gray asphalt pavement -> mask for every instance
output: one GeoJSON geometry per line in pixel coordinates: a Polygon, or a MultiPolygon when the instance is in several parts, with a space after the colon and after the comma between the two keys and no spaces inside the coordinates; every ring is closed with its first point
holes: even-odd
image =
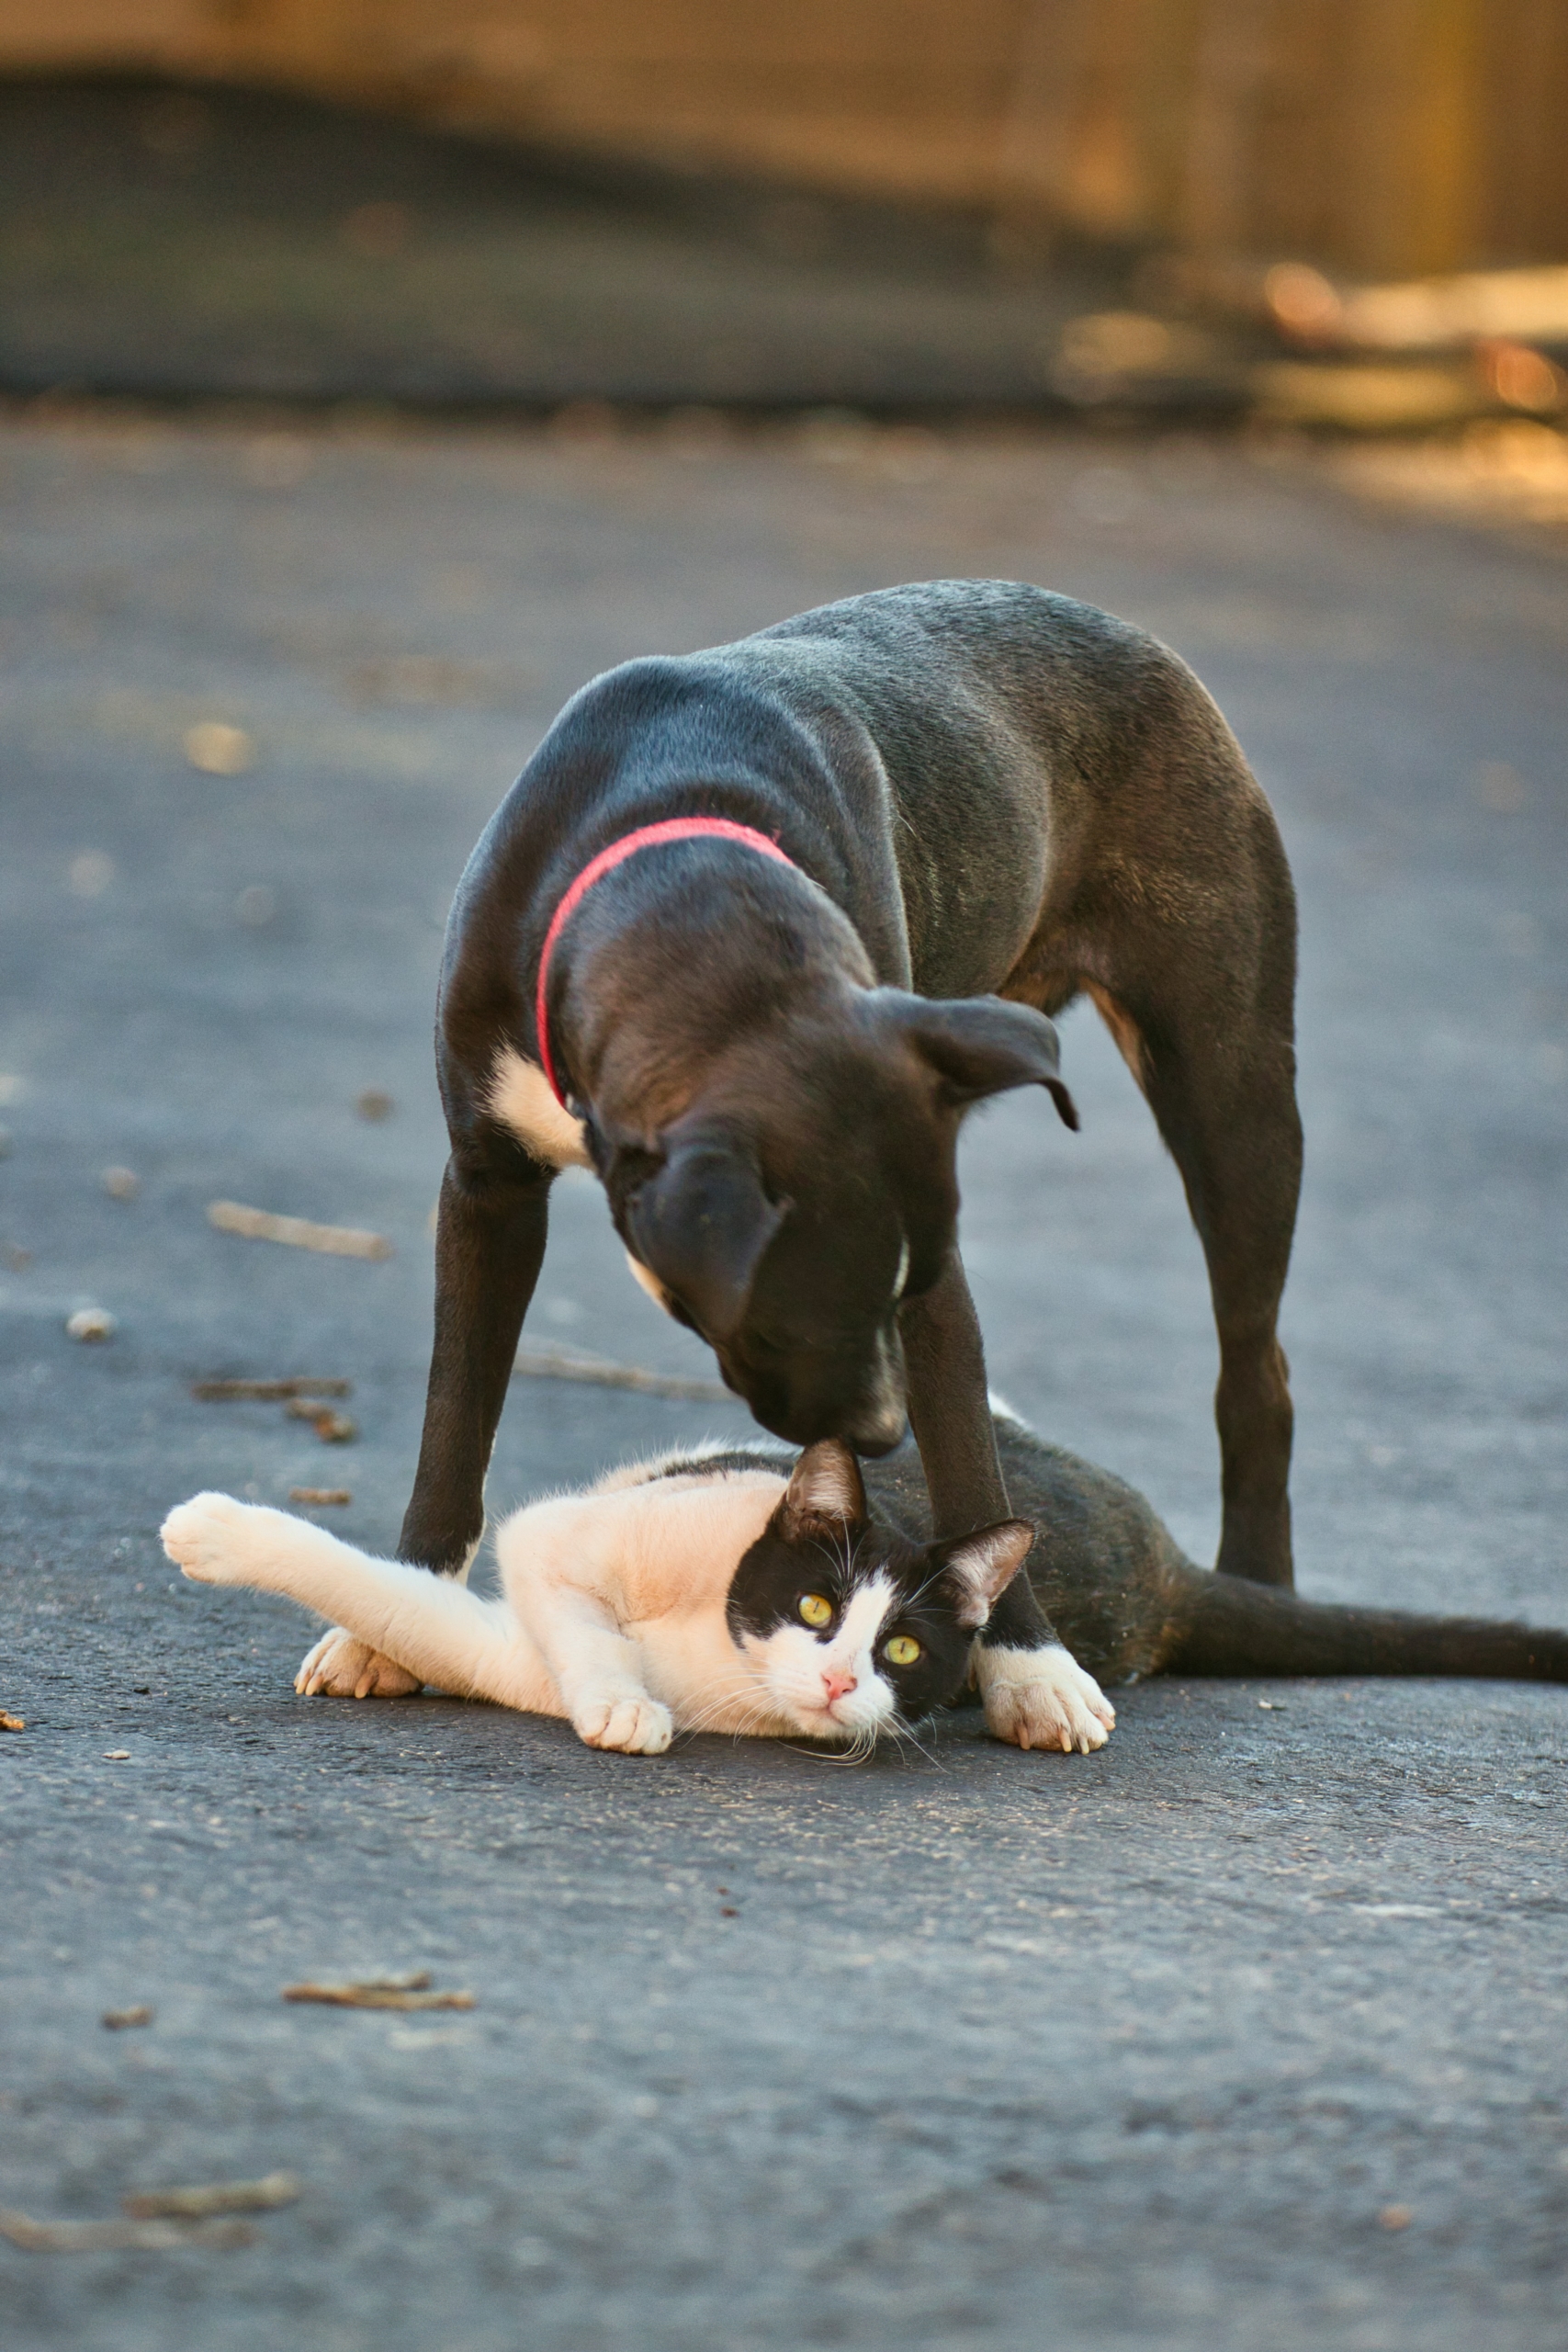
{"type": "MultiPolygon", "coordinates": [[[[429,1217],[443,1157],[428,1035],[442,919],[467,848],[561,698],[621,655],[707,643],[835,594],[937,572],[1022,576],[1107,604],[1173,641],[1215,689],[1276,802],[1302,893],[1307,1192],[1285,1323],[1299,1398],[1298,1568],[1308,1592],[1568,1621],[1565,817],[1568,813],[1568,573],[1549,556],[1358,512],[1296,469],[1218,445],[863,432],[831,418],[738,439],[704,418],[636,434],[262,428],[80,417],[0,425],[4,540],[0,1277],[5,1426],[1,1700],[28,1728],[0,1736],[0,2203],[42,2218],[109,2215],[126,2192],[296,2169],[305,2192],[242,2249],[0,2254],[7,2352],[619,2352],[849,2347],[1022,2352],[1055,2343],[1235,2352],[1542,2352],[1562,2343],[1568,2200],[1568,1690],[1510,1686],[1158,1683],[1123,1694],[1115,1739],[1095,1758],[1017,1755],[959,1721],[919,1757],[846,1769],[786,1747],[697,1739],[656,1762],[593,1755],[560,1726],[442,1702],[302,1702],[289,1688],[309,1629],[287,1605],[175,1581],[154,1532],[171,1501],[211,1484],[280,1503],[297,1484],[353,1489],[330,1522],[375,1545],[393,1540],[415,1450],[431,1301],[429,1217]],[[475,2008],[404,2017],[283,2005],[293,1978],[427,1967],[475,2008]],[[196,1377],[345,1375],[359,1440],[330,1448],[276,1404],[194,1402],[196,1377]],[[389,1261],[329,1259],[213,1231],[214,1197],[384,1232],[389,1261]],[[203,773],[181,747],[203,721],[245,729],[254,756],[242,774],[203,773]],[[64,1335],[84,1304],[118,1318],[106,1345],[64,1335]],[[152,2025],[111,2034],[100,2012],[145,2001],[152,2025]]],[[[1041,1428],[1137,1481],[1200,1557],[1214,1544],[1213,1345],[1197,1244],[1144,1107],[1090,1015],[1063,1031],[1084,1135],[1021,1098],[976,1121],[965,1147],[965,1239],[998,1386],[1041,1428]]],[[[495,1508],[654,1445],[743,1425],[734,1408],[519,1379],[491,1480],[495,1508]]],[[[592,1185],[563,1180],[531,1339],[698,1374],[702,1354],[629,1284],[592,1185]]]]}

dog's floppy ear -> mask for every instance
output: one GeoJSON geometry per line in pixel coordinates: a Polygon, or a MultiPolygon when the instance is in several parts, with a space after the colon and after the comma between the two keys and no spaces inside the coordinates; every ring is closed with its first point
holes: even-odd
{"type": "Polygon", "coordinates": [[[817,1532],[828,1532],[863,1523],[867,1515],[865,1492],[858,1463],[851,1448],[839,1439],[828,1439],[810,1446],[799,1457],[778,1509],[780,1530],[785,1540],[800,1540],[817,1532]]]}
{"type": "Polygon", "coordinates": [[[1042,1084],[1049,1090],[1063,1122],[1076,1132],[1079,1124],[1076,1106],[1060,1075],[1058,1035],[1053,1022],[1032,1008],[992,996],[931,1001],[895,989],[875,990],[879,1013],[890,1018],[935,1073],[949,1104],[959,1108],[1021,1084],[1042,1084]]]}
{"type": "Polygon", "coordinates": [[[627,1197],[624,1212],[626,1233],[634,1256],[680,1301],[710,1340],[725,1341],[741,1323],[757,1268],[786,1210],[767,1199],[757,1168],[749,1154],[708,1130],[682,1140],[672,1129],[664,1164],[627,1197]]]}
{"type": "Polygon", "coordinates": [[[1035,1539],[1035,1529],[1027,1521],[1008,1519],[950,1543],[932,1547],[927,1557],[940,1564],[940,1578],[956,1600],[959,1623],[975,1631],[984,1626],[995,1603],[1022,1565],[1035,1539]]]}

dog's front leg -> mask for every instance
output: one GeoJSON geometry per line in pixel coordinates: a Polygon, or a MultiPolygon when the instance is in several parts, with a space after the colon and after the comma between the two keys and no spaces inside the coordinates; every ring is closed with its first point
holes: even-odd
{"type": "MultiPolygon", "coordinates": [[[[924,1468],[937,1538],[964,1533],[1011,1515],[994,1434],[979,1323],[956,1248],[936,1285],[901,1308],[899,1329],[906,1356],[909,1416],[924,1468]]],[[[1025,1567],[998,1598],[975,1647],[976,1670],[989,1728],[994,1736],[1023,1747],[1087,1752],[1102,1745],[1114,1724],[1114,1712],[1096,1683],[1062,1645],[1038,1601],[1025,1567]]]]}
{"type": "MultiPolygon", "coordinates": [[[[455,1152],[444,1178],[437,1212],[434,1337],[419,1463],[397,1550],[399,1560],[464,1579],[482,1535],[484,1479],[523,1326],[547,1245],[549,1170],[536,1170],[519,1156],[520,1166],[464,1168],[455,1152]]],[[[320,1639],[306,1661],[311,1689],[330,1695],[398,1697],[420,1688],[417,1677],[340,1628],[320,1639]]]]}
{"type": "Polygon", "coordinates": [[[484,1531],[483,1484],[525,1316],[537,1280],[547,1241],[549,1170],[525,1163],[514,1169],[465,1168],[455,1152],[444,1177],[437,1212],[434,1334],[422,1442],[413,1490],[399,1538],[398,1557],[444,1575],[465,1576],[484,1531]]]}

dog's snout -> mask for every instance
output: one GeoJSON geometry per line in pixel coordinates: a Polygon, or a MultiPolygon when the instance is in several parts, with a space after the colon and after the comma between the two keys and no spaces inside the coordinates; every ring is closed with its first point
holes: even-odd
{"type": "Polygon", "coordinates": [[[898,1445],[907,1428],[904,1362],[896,1333],[879,1335],[867,1357],[819,1355],[803,1366],[761,1371],[739,1352],[720,1359],[727,1384],[741,1396],[762,1425],[792,1444],[805,1446],[837,1437],[868,1458],[885,1455],[898,1445]]]}
{"type": "Polygon", "coordinates": [[[889,1387],[853,1414],[841,1433],[859,1453],[874,1458],[886,1454],[897,1447],[904,1434],[908,1417],[903,1394],[889,1387]]]}

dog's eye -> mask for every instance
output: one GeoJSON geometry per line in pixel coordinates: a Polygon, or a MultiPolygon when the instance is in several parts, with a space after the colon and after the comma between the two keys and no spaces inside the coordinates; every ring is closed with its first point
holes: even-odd
{"type": "Polygon", "coordinates": [[[806,1624],[815,1629],[825,1627],[831,1622],[833,1611],[831,1604],[823,1595],[808,1593],[801,1597],[798,1604],[799,1615],[806,1624]]]}
{"type": "Polygon", "coordinates": [[[922,1656],[922,1645],[915,1637],[907,1634],[894,1635],[885,1645],[884,1655],[892,1665],[898,1667],[912,1666],[922,1656]]]}

